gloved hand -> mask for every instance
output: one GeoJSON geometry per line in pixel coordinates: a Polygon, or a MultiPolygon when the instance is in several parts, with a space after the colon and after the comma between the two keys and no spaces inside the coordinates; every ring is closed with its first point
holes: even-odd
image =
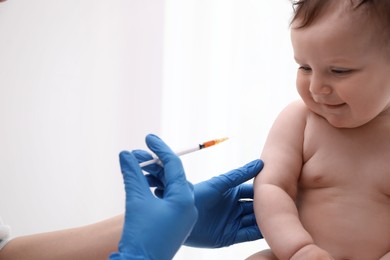
{"type": "MultiPolygon", "coordinates": [[[[253,202],[245,199],[253,199],[253,185],[243,183],[255,177],[261,170],[264,163],[260,160],[255,160],[242,167],[198,184],[194,185],[194,189],[195,203],[198,210],[198,220],[190,235],[184,244],[193,247],[216,248],[223,247],[242,242],[251,241],[262,238],[262,235],[257,225],[254,214],[253,207],[253,202]]],[[[144,167],[144,169],[151,174],[147,176],[150,187],[156,187],[155,194],[160,197],[166,193],[161,182],[155,178],[163,168],[156,164],[144,167]]],[[[146,152],[138,149],[134,154],[140,162],[151,159],[151,155],[146,152]]]]}
{"type": "Polygon", "coordinates": [[[111,254],[110,259],[150,259],[167,260],[172,258],[189,235],[197,219],[197,212],[194,202],[192,187],[186,180],[185,174],[180,160],[161,139],[153,135],[146,136],[146,142],[148,146],[159,158],[164,166],[155,177],[160,181],[162,186],[165,190],[163,198],[156,198],[151,192],[147,181],[140,168],[137,160],[132,153],[126,152],[120,152],[120,164],[125,186],[126,194],[126,208],[123,231],[121,239],[119,243],[119,252],[111,254]]]}
{"type": "Polygon", "coordinates": [[[194,186],[195,204],[199,213],[198,220],[190,235],[186,240],[185,245],[196,247],[218,248],[232,245],[238,243],[260,239],[262,235],[256,222],[253,207],[253,201],[247,199],[253,199],[253,185],[244,183],[253,178],[260,172],[263,167],[263,162],[260,160],[255,160],[242,167],[200,183],[194,186]]]}

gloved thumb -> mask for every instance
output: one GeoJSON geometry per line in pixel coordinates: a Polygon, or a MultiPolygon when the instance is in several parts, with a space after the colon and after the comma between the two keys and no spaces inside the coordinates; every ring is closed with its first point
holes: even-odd
{"type": "Polygon", "coordinates": [[[213,178],[209,181],[214,187],[218,187],[219,192],[224,192],[241,184],[253,178],[260,172],[264,165],[262,160],[257,159],[237,169],[233,170],[229,172],[213,178]]]}

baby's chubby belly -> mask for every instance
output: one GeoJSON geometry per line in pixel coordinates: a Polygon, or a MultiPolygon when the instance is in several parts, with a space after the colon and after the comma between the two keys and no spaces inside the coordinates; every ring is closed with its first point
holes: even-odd
{"type": "Polygon", "coordinates": [[[304,188],[299,192],[297,200],[297,205],[301,222],[305,228],[312,236],[316,244],[330,253],[336,259],[378,259],[390,250],[390,197],[373,190],[366,191],[349,187],[337,187],[308,188],[304,188]]]}
{"type": "Polygon", "coordinates": [[[303,151],[303,163],[301,172],[298,182],[298,190],[296,201],[301,221],[305,228],[312,236],[316,244],[328,251],[336,259],[378,259],[390,250],[390,170],[389,166],[390,150],[389,125],[387,120],[374,120],[362,127],[347,129],[340,129],[330,126],[327,121],[313,113],[309,113],[307,118],[304,136],[303,151]]]}

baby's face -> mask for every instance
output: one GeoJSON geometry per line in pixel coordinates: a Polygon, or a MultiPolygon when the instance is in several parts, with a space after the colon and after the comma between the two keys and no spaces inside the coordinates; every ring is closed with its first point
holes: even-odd
{"type": "Polygon", "coordinates": [[[292,24],[291,37],[295,59],[299,66],[297,74],[297,89],[304,102],[314,112],[324,118],[335,127],[348,128],[358,127],[370,121],[378,116],[390,116],[390,60],[389,49],[385,47],[379,33],[372,28],[372,23],[359,17],[358,11],[351,11],[329,10],[307,27],[301,28],[293,28],[298,24],[292,24]]]}

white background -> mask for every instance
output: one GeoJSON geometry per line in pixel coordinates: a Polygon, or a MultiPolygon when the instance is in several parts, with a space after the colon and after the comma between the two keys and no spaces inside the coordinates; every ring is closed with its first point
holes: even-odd
{"type": "MultiPolygon", "coordinates": [[[[240,166],[259,157],[268,131],[278,112],[289,102],[298,97],[295,90],[295,66],[290,44],[288,26],[292,10],[290,1],[242,0],[191,0],[82,0],[9,0],[0,5],[0,212],[3,221],[12,226],[14,236],[79,226],[95,222],[123,212],[124,194],[117,153],[125,149],[145,148],[144,138],[147,133],[159,134],[175,151],[207,140],[228,136],[230,141],[197,153],[182,157],[188,179],[195,183],[240,166]]],[[[263,240],[214,250],[182,248],[174,259],[242,259],[265,246],[263,240]]]]}

